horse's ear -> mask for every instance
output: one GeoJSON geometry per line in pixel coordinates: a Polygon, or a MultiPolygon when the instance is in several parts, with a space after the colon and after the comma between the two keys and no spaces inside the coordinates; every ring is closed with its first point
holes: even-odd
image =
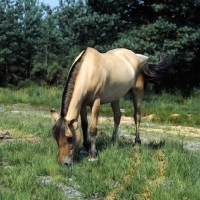
{"type": "Polygon", "coordinates": [[[51,114],[51,115],[55,121],[56,122],[59,118],[59,116],[54,109],[52,109],[50,110],[51,114]]]}
{"type": "Polygon", "coordinates": [[[73,137],[74,127],[72,126],[75,121],[75,119],[68,121],[67,122],[68,128],[65,134],[67,138],[73,137]]]}

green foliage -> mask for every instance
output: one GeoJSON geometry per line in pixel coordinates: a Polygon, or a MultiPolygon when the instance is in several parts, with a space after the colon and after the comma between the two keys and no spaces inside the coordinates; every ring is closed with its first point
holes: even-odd
{"type": "MultiPolygon", "coordinates": [[[[20,84],[18,88],[19,89],[11,89],[7,88],[3,89],[0,89],[0,103],[10,104],[21,103],[25,103],[33,105],[40,105],[45,106],[51,108],[55,108],[59,109],[61,100],[60,100],[59,96],[60,98],[62,94],[62,90],[57,87],[38,87],[38,85],[33,84],[32,83],[30,87],[26,87],[20,88],[20,84]]],[[[26,83],[22,83],[22,82],[20,83],[27,86],[31,83],[24,82],[26,83]]]]}
{"type": "Polygon", "coordinates": [[[64,69],[56,62],[54,62],[50,65],[44,64],[43,63],[39,63],[35,64],[31,72],[31,73],[34,77],[38,84],[39,81],[41,85],[44,82],[49,83],[53,83],[57,85],[62,83],[61,80],[62,80],[64,76],[63,71],[64,73],[64,69]]]}
{"type": "Polygon", "coordinates": [[[200,70],[198,66],[200,55],[199,45],[200,43],[200,28],[199,19],[200,5],[199,0],[196,1],[190,0],[186,2],[182,0],[178,1],[151,1],[147,0],[143,1],[120,0],[116,1],[110,0],[95,0],[81,1],[68,0],[60,1],[59,7],[52,8],[35,0],[6,1],[2,0],[0,3],[0,69],[1,86],[12,84],[16,85],[21,81],[28,79],[41,82],[41,80],[49,84],[60,84],[65,81],[67,72],[76,56],[84,49],[89,46],[93,47],[102,52],[115,48],[123,47],[128,48],[138,53],[144,54],[150,57],[150,61],[154,62],[158,61],[158,54],[161,48],[169,56],[173,58],[171,67],[166,76],[159,81],[158,91],[164,88],[171,90],[175,86],[189,92],[193,86],[199,87],[199,82],[200,70]]]}
{"type": "Polygon", "coordinates": [[[59,67],[59,64],[55,62],[53,64],[49,66],[47,72],[48,80],[57,84],[58,85],[61,79],[63,73],[63,69],[60,65],[59,67]]]}
{"type": "Polygon", "coordinates": [[[48,65],[46,64],[40,63],[36,63],[38,64],[35,64],[31,72],[31,75],[35,77],[37,81],[38,80],[46,80],[47,69],[48,65]]]}
{"type": "MultiPolygon", "coordinates": [[[[161,94],[145,93],[143,98],[141,112],[142,110],[142,121],[146,121],[146,116],[148,122],[148,116],[152,116],[151,121],[157,123],[161,123],[177,125],[179,124],[187,126],[199,126],[200,124],[199,108],[200,98],[200,93],[198,89],[197,89],[192,92],[190,96],[184,97],[178,90],[173,94],[168,93],[163,91],[161,94]]],[[[5,88],[0,90],[0,103],[8,104],[23,103],[27,103],[33,105],[40,105],[58,110],[60,109],[61,98],[62,94],[63,88],[55,87],[39,87],[31,82],[25,81],[27,82],[21,82],[17,87],[13,89],[5,88]]],[[[120,107],[122,110],[122,116],[132,117],[134,110],[132,101],[121,97],[120,102],[120,107]]],[[[100,114],[106,116],[113,116],[111,107],[108,103],[100,106],[100,114]]],[[[89,114],[91,109],[88,109],[89,114]]]]}

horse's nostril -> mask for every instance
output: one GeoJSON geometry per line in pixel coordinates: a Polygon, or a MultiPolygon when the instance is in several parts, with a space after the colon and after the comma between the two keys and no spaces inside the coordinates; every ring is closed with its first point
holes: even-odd
{"type": "Polygon", "coordinates": [[[65,166],[70,167],[71,165],[71,163],[64,163],[65,166]]]}
{"type": "Polygon", "coordinates": [[[71,166],[71,165],[73,161],[73,157],[71,156],[69,157],[67,157],[64,161],[64,165],[69,166],[67,167],[71,166]]]}

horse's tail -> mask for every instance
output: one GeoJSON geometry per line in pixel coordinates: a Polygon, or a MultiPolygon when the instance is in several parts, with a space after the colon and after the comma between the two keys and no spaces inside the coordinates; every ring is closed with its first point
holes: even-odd
{"type": "Polygon", "coordinates": [[[160,56],[160,61],[156,63],[148,63],[147,61],[143,61],[141,68],[142,71],[144,76],[145,80],[152,81],[153,81],[158,78],[160,78],[163,73],[166,72],[166,71],[169,67],[171,63],[171,59],[167,57],[164,53],[161,53],[160,56]]]}

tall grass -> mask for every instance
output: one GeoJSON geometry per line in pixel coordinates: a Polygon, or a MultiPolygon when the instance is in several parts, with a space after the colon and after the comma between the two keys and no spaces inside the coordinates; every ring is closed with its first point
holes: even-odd
{"type": "MultiPolygon", "coordinates": [[[[166,92],[163,92],[159,95],[147,93],[144,94],[141,108],[143,117],[147,116],[152,115],[151,120],[152,122],[173,124],[177,124],[191,126],[195,126],[200,125],[200,115],[199,111],[200,97],[200,92],[196,89],[191,95],[187,97],[183,97],[181,93],[177,91],[175,94],[170,94],[166,92]]],[[[14,90],[7,88],[0,88],[0,103],[6,104],[10,104],[23,103],[37,106],[41,106],[45,107],[49,109],[53,108],[60,109],[61,100],[63,88],[53,87],[46,87],[30,86],[30,87],[14,90]]],[[[120,102],[120,106],[123,112],[122,114],[125,116],[133,116],[133,105],[131,101],[121,97],[120,102]]],[[[100,115],[112,116],[112,111],[110,105],[106,104],[101,106],[100,111],[100,115]]],[[[89,113],[91,111],[88,109],[89,113]]],[[[142,119],[145,120],[145,118],[142,119]]]]}
{"type": "Polygon", "coordinates": [[[23,88],[15,90],[7,88],[0,88],[0,103],[8,104],[23,103],[34,105],[40,105],[50,107],[55,106],[59,107],[61,102],[62,91],[60,88],[56,87],[45,87],[33,86],[29,86],[31,87],[23,88]]]}

